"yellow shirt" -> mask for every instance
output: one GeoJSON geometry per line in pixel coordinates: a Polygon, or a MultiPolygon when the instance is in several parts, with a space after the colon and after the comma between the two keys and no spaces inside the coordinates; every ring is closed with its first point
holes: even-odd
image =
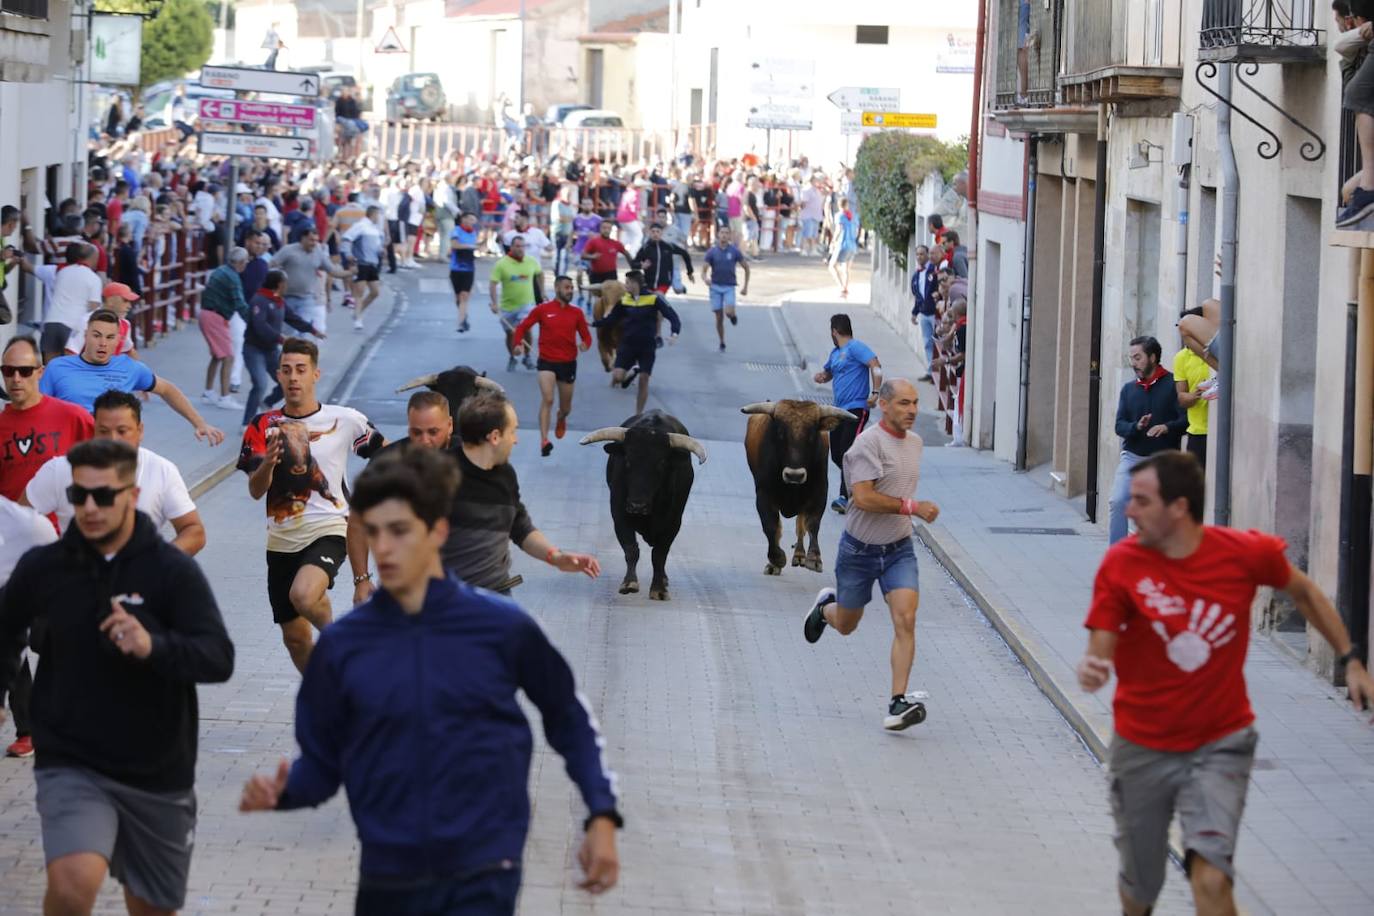
{"type": "MultiPolygon", "coordinates": [[[[1211,369],[1206,362],[1185,347],[1176,354],[1173,363],[1173,374],[1176,381],[1185,381],[1189,392],[1195,392],[1197,387],[1211,375],[1211,369]]],[[[1187,409],[1189,423],[1187,429],[1188,435],[1206,435],[1208,431],[1208,416],[1209,402],[1200,398],[1193,406],[1187,409]]]]}

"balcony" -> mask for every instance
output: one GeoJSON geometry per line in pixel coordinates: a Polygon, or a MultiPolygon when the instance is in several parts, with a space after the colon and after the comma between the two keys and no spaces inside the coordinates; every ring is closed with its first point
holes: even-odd
{"type": "Polygon", "coordinates": [[[0,12],[13,14],[30,18],[47,20],[48,16],[48,0],[0,0],[0,12]]]}
{"type": "Polygon", "coordinates": [[[1062,74],[1059,87],[1065,104],[1121,103],[1179,97],[1182,79],[1182,16],[1185,0],[1063,0],[1065,29],[1062,74]]]}
{"type": "Polygon", "coordinates": [[[1059,39],[1063,0],[1029,0],[1028,28],[1022,29],[1019,22],[1021,0],[997,0],[997,77],[994,107],[999,110],[1052,107],[1057,104],[1056,79],[1059,70],[1060,52],[1059,39]],[[1022,69],[1022,50],[1024,50],[1024,73],[1022,69]]]}
{"type": "Polygon", "coordinates": [[[1204,0],[1198,56],[1202,61],[1230,62],[1321,64],[1324,60],[1324,32],[1316,27],[1317,8],[1327,12],[1331,5],[1323,1],[1318,8],[1317,0],[1204,0]]]}
{"type": "MultiPolygon", "coordinates": [[[[49,0],[0,0],[0,82],[39,82],[47,79],[51,55],[50,50],[51,32],[49,0]]],[[[64,16],[68,9],[66,3],[56,7],[64,16]]]]}

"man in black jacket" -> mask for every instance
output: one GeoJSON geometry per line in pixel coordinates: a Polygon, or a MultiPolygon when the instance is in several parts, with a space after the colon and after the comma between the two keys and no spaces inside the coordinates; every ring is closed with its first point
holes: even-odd
{"type": "Polygon", "coordinates": [[[1109,543],[1115,543],[1129,534],[1126,508],[1129,497],[1131,468],[1156,452],[1179,449],[1188,421],[1186,412],[1179,406],[1173,376],[1160,365],[1162,350],[1158,340],[1151,336],[1139,336],[1130,341],[1129,358],[1136,377],[1122,387],[1119,397],[1115,428],[1122,441],[1122,452],[1109,499],[1109,543]]]}
{"type": "Polygon", "coordinates": [[[671,287],[673,276],[673,257],[677,256],[683,259],[686,274],[689,280],[694,282],[694,270],[689,252],[683,247],[663,240],[663,226],[657,222],[650,226],[650,236],[635,255],[634,260],[644,275],[644,288],[666,295],[671,287]]]}
{"type": "Polygon", "coordinates": [[[196,683],[225,682],[233,672],[234,652],[209,585],[195,561],[161,538],[148,517],[136,511],[136,449],[117,440],[97,439],[75,445],[67,455],[74,480],[66,495],[75,508],[73,523],[59,542],[29,551],[16,566],[0,606],[0,690],[10,687],[28,628],[33,627],[33,647],[41,657],[32,694],[36,792],[48,878],[44,910],[49,913],[90,913],[108,870],[123,885],[130,913],[173,911],[184,905],[196,818],[194,783],[198,729],[196,683]]]}

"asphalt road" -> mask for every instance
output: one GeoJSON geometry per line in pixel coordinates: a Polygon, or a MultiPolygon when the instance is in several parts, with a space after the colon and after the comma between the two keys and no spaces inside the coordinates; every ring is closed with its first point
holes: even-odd
{"type": "MultiPolygon", "coordinates": [[[[819,391],[792,368],[776,307],[745,306],[726,353],[717,353],[709,310],[701,300],[679,303],[685,328],[679,345],[661,351],[649,404],[677,415],[708,448],[669,565],[671,602],[615,594],[624,567],[608,516],[601,450],[575,444],[586,430],[622,422],[633,411],[633,392],[611,390],[594,354],[585,355],[569,432],[548,459],[538,457],[535,374],[505,371],[499,329],[478,286],[470,335],[456,335],[446,277],[434,266],[396,278],[405,298],[342,394],[391,436],[402,434],[404,398],[393,389],[412,376],[462,363],[485,369],[506,387],[521,414],[521,439],[513,458],[530,513],[556,545],[598,553],[606,573],[597,581],[561,574],[520,555],[514,568],[527,582],[515,594],[567,655],[606,732],[606,756],[619,774],[627,826],[621,837],[622,885],[595,902],[576,887],[577,828],[585,812],[556,758],[539,738],[530,786],[534,804],[521,913],[679,914],[1084,913],[1113,910],[1115,862],[1103,772],[993,631],[927,552],[920,554],[923,587],[913,688],[930,692],[928,721],[902,734],[883,733],[890,627],[880,604],[848,640],[828,632],[815,647],[803,642],[800,618],[818,587],[830,581],[840,518],[830,514],[822,527],[825,573],[789,568],[779,579],[762,575],[766,552],[743,454],[740,404],[819,391]]],[[[348,913],[356,880],[356,840],[342,797],[312,812],[242,816],[234,808],[244,778],[294,751],[291,724],[297,677],[271,623],[264,589],[262,511],[238,474],[200,500],[210,540],[201,557],[239,649],[233,681],[201,690],[200,821],[187,913],[348,913]]],[[[0,912],[37,913],[43,886],[41,852],[28,763],[9,760],[0,771],[0,912]]],[[[1175,874],[1158,913],[1183,912],[1186,890],[1175,874]]],[[[117,887],[109,882],[99,912],[122,912],[117,887]]],[[[352,592],[342,576],[333,598],[341,610],[352,592]]],[[[917,427],[937,442],[930,417],[917,427]]],[[[881,355],[893,342],[869,341],[881,355]]]]}

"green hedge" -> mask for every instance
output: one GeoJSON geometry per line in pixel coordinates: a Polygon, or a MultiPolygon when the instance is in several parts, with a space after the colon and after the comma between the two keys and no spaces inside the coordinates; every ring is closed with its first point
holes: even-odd
{"type": "Polygon", "coordinates": [[[861,222],[876,234],[888,248],[902,269],[906,268],[906,255],[914,227],[915,192],[929,175],[938,171],[946,182],[968,165],[968,138],[953,143],[946,143],[932,137],[896,132],[869,134],[857,151],[854,184],[859,201],[861,222]]]}

